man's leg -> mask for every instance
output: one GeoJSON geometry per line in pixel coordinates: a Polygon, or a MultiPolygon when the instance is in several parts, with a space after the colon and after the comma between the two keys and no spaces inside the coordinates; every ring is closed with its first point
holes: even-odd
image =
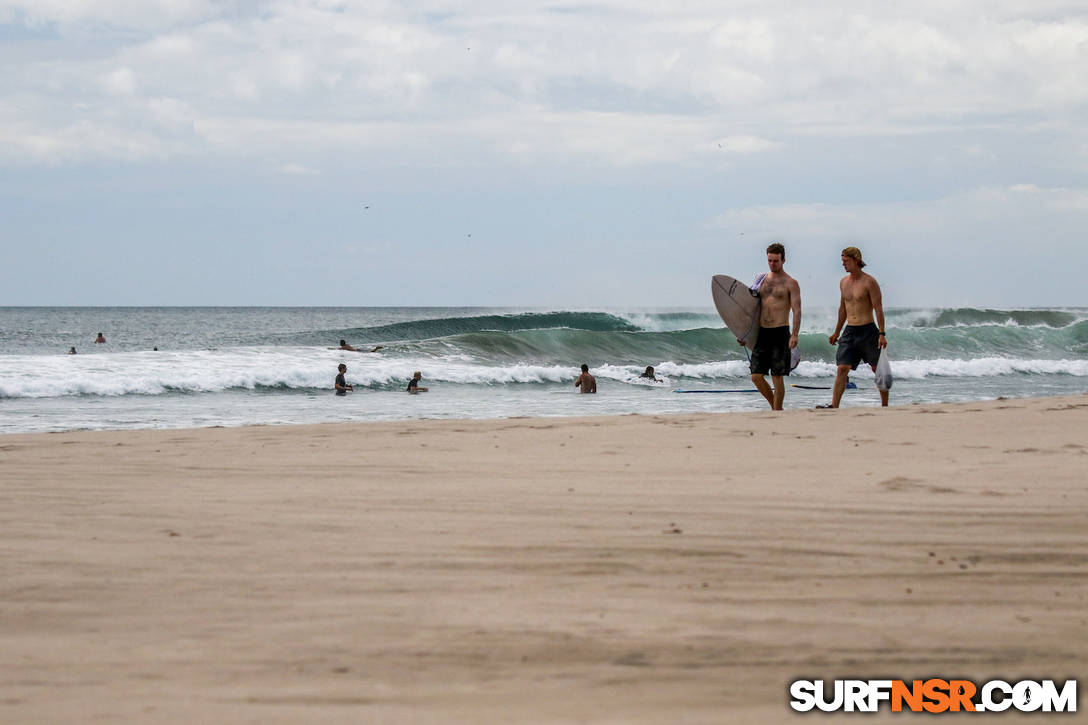
{"type": "Polygon", "coordinates": [[[832,408],[838,408],[843,394],[846,388],[851,367],[850,365],[839,365],[837,368],[837,373],[833,388],[833,393],[832,408]]]}
{"type": "Polygon", "coordinates": [[[767,401],[773,410],[774,408],[774,391],[772,391],[771,387],[767,382],[764,375],[760,374],[752,374],[751,377],[752,382],[767,401]]]}
{"type": "MultiPolygon", "coordinates": [[[[889,391],[885,390],[881,390],[877,389],[880,395],[882,407],[887,407],[889,404],[889,391]]],[[[876,369],[876,365],[871,365],[872,369],[875,375],[876,369]]]]}
{"type": "Polygon", "coordinates": [[[783,410],[783,404],[785,393],[784,381],[783,376],[778,376],[772,375],[772,379],[774,387],[772,406],[772,410],[783,410]]]}

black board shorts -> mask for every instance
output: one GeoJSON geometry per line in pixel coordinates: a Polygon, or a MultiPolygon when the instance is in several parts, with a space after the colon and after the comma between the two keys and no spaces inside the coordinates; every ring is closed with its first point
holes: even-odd
{"type": "Polygon", "coordinates": [[[862,360],[872,366],[877,365],[880,350],[879,345],[879,331],[876,323],[854,326],[847,325],[840,336],[836,353],[836,365],[849,365],[855,371],[862,360]]]}
{"type": "Polygon", "coordinates": [[[773,376],[789,376],[791,367],[791,353],[789,345],[790,331],[789,325],[780,327],[768,328],[760,327],[755,345],[750,358],[750,370],[752,374],[765,375],[769,373],[773,376]]]}

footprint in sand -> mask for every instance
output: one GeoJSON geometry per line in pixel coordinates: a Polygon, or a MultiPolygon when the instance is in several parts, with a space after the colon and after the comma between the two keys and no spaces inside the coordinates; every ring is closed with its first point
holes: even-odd
{"type": "Polygon", "coordinates": [[[613,660],[613,664],[617,665],[639,667],[645,667],[650,665],[645,652],[635,652],[628,653],[613,660]]]}
{"type": "Polygon", "coordinates": [[[1017,449],[1005,449],[1003,453],[1012,454],[1021,454],[1026,453],[1050,455],[1062,452],[1058,450],[1041,449],[1032,447],[1027,448],[1017,449]]]}
{"type": "Polygon", "coordinates": [[[896,477],[883,481],[878,484],[889,491],[915,491],[919,490],[934,494],[941,493],[958,493],[957,489],[942,486],[930,485],[921,480],[904,477],[896,477]]]}

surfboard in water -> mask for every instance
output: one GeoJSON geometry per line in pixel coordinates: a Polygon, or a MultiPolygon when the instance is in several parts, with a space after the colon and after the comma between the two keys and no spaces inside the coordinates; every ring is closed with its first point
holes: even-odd
{"type": "MultiPolygon", "coordinates": [[[[791,387],[807,390],[829,390],[833,389],[833,386],[818,386],[799,384],[791,384],[791,387]]],[[[845,388],[848,390],[857,389],[857,385],[853,381],[848,381],[845,388]]]]}
{"type": "Polygon", "coordinates": [[[730,331],[750,349],[754,348],[758,336],[761,301],[758,293],[753,293],[748,285],[728,275],[713,275],[712,280],[712,295],[716,309],[730,331]]]}

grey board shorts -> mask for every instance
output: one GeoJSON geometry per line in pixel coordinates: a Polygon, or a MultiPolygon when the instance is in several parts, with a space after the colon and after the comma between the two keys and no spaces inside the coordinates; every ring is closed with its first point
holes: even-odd
{"type": "Polygon", "coordinates": [[[864,361],[872,366],[877,364],[879,356],[879,329],[875,323],[869,323],[865,325],[853,326],[847,325],[839,338],[836,354],[836,365],[850,365],[852,369],[856,370],[859,364],[864,361]]]}

